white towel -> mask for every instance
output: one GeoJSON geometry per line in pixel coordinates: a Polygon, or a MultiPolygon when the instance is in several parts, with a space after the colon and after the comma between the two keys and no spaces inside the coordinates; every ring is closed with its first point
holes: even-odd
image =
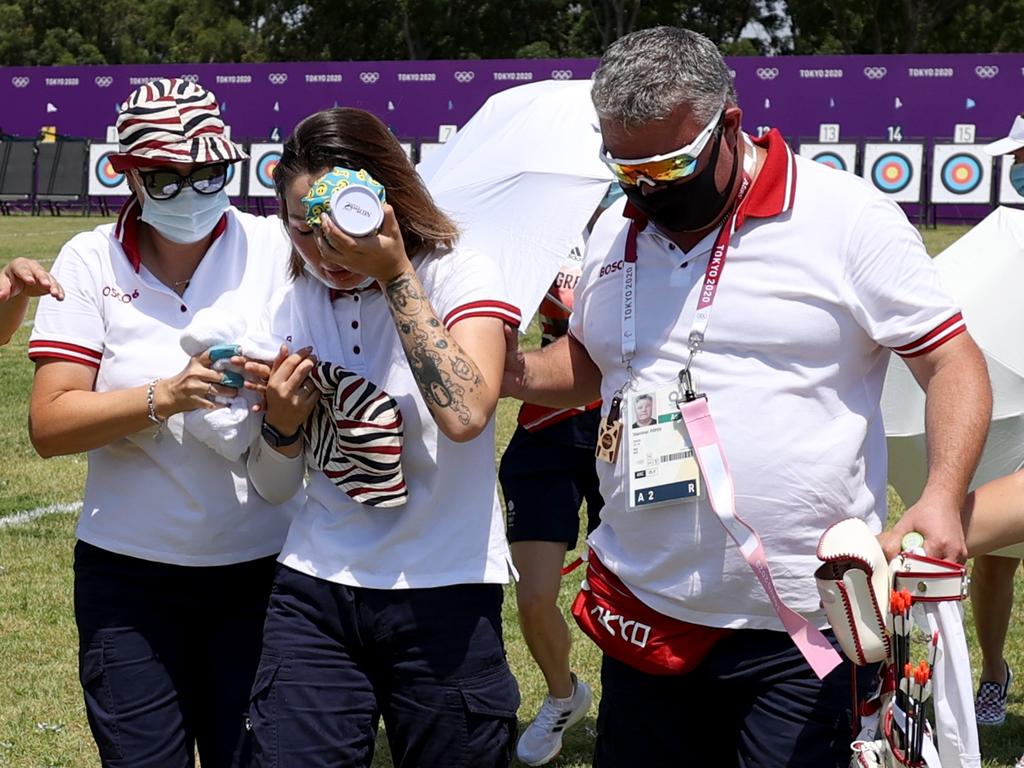
{"type": "MultiPolygon", "coordinates": [[[[218,397],[217,401],[226,407],[214,410],[194,410],[184,414],[185,430],[198,440],[229,460],[236,461],[249,449],[259,435],[261,420],[252,416],[252,406],[261,400],[259,396],[242,387],[235,398],[218,397]]],[[[272,361],[281,345],[268,336],[248,332],[243,318],[214,307],[208,307],[197,312],[191,323],[184,329],[180,341],[182,349],[191,356],[196,356],[219,344],[238,344],[242,355],[254,359],[272,361]]],[[[213,364],[215,370],[233,370],[242,373],[225,359],[213,364]]]]}

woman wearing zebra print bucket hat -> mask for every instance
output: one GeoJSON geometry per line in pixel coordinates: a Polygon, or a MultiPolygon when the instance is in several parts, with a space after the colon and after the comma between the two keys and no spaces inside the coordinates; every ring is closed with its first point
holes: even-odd
{"type": "Polygon", "coordinates": [[[197,748],[204,768],[232,768],[244,761],[245,710],[256,667],[276,554],[280,551],[291,510],[267,503],[249,485],[244,460],[230,461],[184,430],[184,413],[218,408],[218,398],[238,392],[212,365],[209,352],[189,358],[178,339],[195,314],[210,307],[240,319],[266,305],[274,288],[286,282],[291,245],[279,221],[237,212],[223,192],[229,164],[245,157],[241,149],[227,139],[214,96],[197,84],[180,80],[157,80],[137,88],[124,103],[117,123],[121,150],[112,163],[127,174],[133,193],[114,224],[105,224],[66,243],[52,269],[66,293],[62,304],[46,297],[40,302],[29,352],[37,364],[31,400],[31,437],[42,456],[88,452],[88,473],[75,553],[75,615],[79,633],[80,676],[89,721],[104,767],[153,768],[194,765],[197,748]]]}
{"type": "MultiPolygon", "coordinates": [[[[290,355],[286,347],[269,371],[264,436],[252,450],[248,464],[255,487],[271,501],[291,497],[309,472],[306,503],[291,525],[278,568],[264,632],[264,650],[250,705],[255,765],[269,767],[370,766],[379,718],[383,717],[396,767],[508,766],[514,746],[519,692],[505,659],[501,625],[502,585],[510,579],[509,557],[496,489],[494,419],[505,353],[503,326],[518,326],[519,311],[509,304],[499,268],[482,255],[457,247],[457,228],[436,206],[396,139],[377,117],[358,109],[329,109],[304,119],[285,144],[274,180],[293,246],[293,282],[277,295],[269,307],[269,331],[318,356],[316,367],[306,351],[290,355]],[[327,361],[354,374],[352,400],[369,380],[398,404],[404,433],[401,460],[408,497],[401,505],[372,505],[335,484],[315,458],[320,448],[305,430],[318,423],[308,415],[322,403],[320,367],[327,361]],[[302,198],[324,186],[325,178],[373,180],[385,189],[384,219],[377,234],[349,237],[326,214],[315,217],[302,198]]],[[[376,392],[372,407],[385,404],[376,392]]]]}

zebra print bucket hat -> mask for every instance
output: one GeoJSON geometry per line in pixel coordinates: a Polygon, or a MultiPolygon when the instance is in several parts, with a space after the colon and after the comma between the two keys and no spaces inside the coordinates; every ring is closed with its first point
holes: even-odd
{"type": "Polygon", "coordinates": [[[401,455],[404,438],[403,420],[398,403],[385,392],[363,377],[328,362],[318,362],[308,377],[320,392],[320,398],[306,425],[307,442],[306,455],[310,464],[321,470],[332,483],[354,500],[366,506],[385,508],[404,505],[409,495],[402,468],[401,455]]]}
{"type": "Polygon", "coordinates": [[[155,80],[138,87],[121,105],[116,124],[119,140],[119,152],[109,158],[115,171],[122,172],[130,168],[167,162],[193,163],[238,162],[248,157],[242,147],[227,138],[217,101],[213,94],[196,83],[176,78],[155,80]]]}

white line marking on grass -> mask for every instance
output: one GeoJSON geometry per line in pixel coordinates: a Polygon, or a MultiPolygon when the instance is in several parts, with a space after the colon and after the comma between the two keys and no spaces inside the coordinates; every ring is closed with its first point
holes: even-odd
{"type": "Polygon", "coordinates": [[[58,514],[64,514],[78,511],[82,506],[81,502],[76,502],[72,503],[61,503],[19,512],[9,516],[0,517],[0,529],[26,524],[40,518],[51,515],[58,514]]]}
{"type": "MultiPolygon", "coordinates": [[[[21,239],[35,237],[48,237],[54,235],[62,235],[75,234],[81,231],[88,231],[88,228],[82,230],[79,225],[74,224],[65,229],[37,230],[25,232],[12,232],[0,233],[0,240],[4,240],[21,239]]],[[[104,220],[99,223],[106,223],[104,220]]]]}

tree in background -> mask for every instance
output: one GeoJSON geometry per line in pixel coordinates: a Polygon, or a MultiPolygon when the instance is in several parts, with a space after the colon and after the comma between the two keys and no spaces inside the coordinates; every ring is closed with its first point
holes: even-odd
{"type": "Polygon", "coordinates": [[[664,23],[695,28],[718,42],[725,53],[734,55],[776,53],[819,54],[1017,51],[1024,49],[1024,0],[783,0],[709,0],[697,4],[675,0],[0,0],[0,65],[28,65],[329,60],[597,57],[611,41],[635,29],[664,23]]]}
{"type": "Polygon", "coordinates": [[[1021,51],[1024,44],[1024,0],[983,0],[975,2],[960,0],[834,0],[826,4],[816,0],[786,0],[786,10],[793,32],[786,52],[801,54],[833,53],[838,54],[991,52],[1021,51]]]}

